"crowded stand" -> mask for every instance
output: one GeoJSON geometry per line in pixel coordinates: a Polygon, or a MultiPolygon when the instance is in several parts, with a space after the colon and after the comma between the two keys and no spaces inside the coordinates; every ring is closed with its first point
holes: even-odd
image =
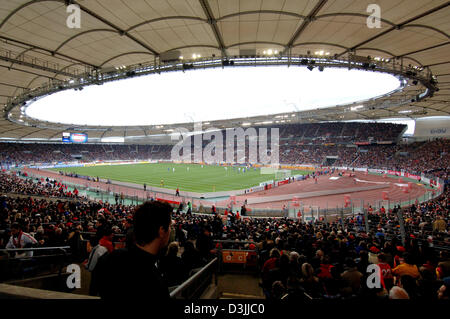
{"type": "Polygon", "coordinates": [[[386,164],[396,168],[402,168],[414,172],[422,172],[436,176],[444,179],[448,179],[450,143],[450,140],[446,139],[439,139],[419,146],[413,151],[407,154],[407,156],[397,157],[397,160],[390,165],[390,163],[386,164]]]}
{"type": "MultiPolygon", "coordinates": [[[[135,145],[101,144],[66,144],[56,143],[52,144],[38,143],[0,143],[0,165],[5,166],[10,166],[33,163],[63,162],[76,160],[85,161],[144,159],[169,159],[172,146],[168,145],[135,145]]],[[[406,126],[387,123],[366,123],[350,122],[348,123],[329,123],[277,125],[265,128],[279,128],[280,139],[306,144],[310,143],[322,145],[320,144],[335,142],[349,144],[357,142],[378,141],[389,141],[396,142],[406,126]]],[[[271,135],[269,129],[268,136],[269,143],[271,135]]],[[[257,132],[262,127],[255,127],[257,132]]],[[[225,137],[227,132],[223,131],[223,137],[225,137]]]]}
{"type": "MultiPolygon", "coordinates": [[[[450,143],[448,139],[440,139],[428,142],[417,142],[410,144],[400,144],[396,142],[405,126],[385,123],[359,123],[328,123],[285,125],[280,128],[280,163],[287,164],[298,164],[346,166],[380,169],[404,170],[419,175],[423,173],[428,176],[439,177],[445,180],[448,178],[448,154],[450,150],[450,143]],[[347,134],[354,134],[350,140],[346,139],[347,134]]],[[[0,164],[3,169],[24,165],[39,163],[56,163],[77,161],[81,163],[99,161],[130,160],[170,160],[173,145],[123,145],[101,144],[77,144],[73,145],[57,144],[0,143],[0,164]]],[[[248,144],[246,144],[245,155],[248,159],[248,144]]],[[[207,145],[208,141],[203,141],[203,148],[207,145]]],[[[235,154],[238,146],[234,144],[235,154]]],[[[268,134],[268,143],[270,143],[270,134],[268,134]]]]}
{"type": "MultiPolygon", "coordinates": [[[[196,269],[205,265],[222,249],[241,249],[254,250],[257,255],[262,287],[267,299],[358,299],[362,298],[379,299],[413,299],[424,298],[432,300],[449,296],[450,257],[449,252],[449,189],[441,196],[431,201],[401,209],[404,219],[407,238],[403,244],[398,232],[399,221],[396,208],[387,212],[379,211],[368,214],[370,230],[367,234],[362,215],[338,219],[330,223],[320,219],[313,222],[303,222],[295,219],[249,218],[229,211],[223,216],[212,213],[204,215],[186,213],[179,207],[172,215],[173,237],[160,262],[161,270],[170,286],[180,285],[196,269]],[[369,290],[365,284],[371,263],[382,266],[381,287],[369,290]],[[231,240],[233,243],[214,243],[214,240],[231,240]],[[238,245],[239,240],[247,242],[246,246],[238,245]]],[[[69,201],[41,199],[3,195],[1,199],[0,223],[2,232],[0,248],[9,248],[15,246],[9,237],[14,228],[34,239],[28,247],[54,247],[67,245],[71,247],[72,261],[82,263],[88,267],[89,255],[93,248],[100,247],[110,253],[116,248],[132,245],[133,214],[136,207],[90,201],[69,201]]],[[[91,291],[95,295],[94,286],[91,291]]]]}
{"type": "Polygon", "coordinates": [[[8,174],[10,173],[0,172],[0,193],[9,194],[31,195],[35,196],[50,197],[80,198],[78,189],[69,190],[67,186],[62,182],[47,178],[45,179],[41,178],[29,179],[26,173],[17,172],[8,174]]]}
{"type": "MultiPolygon", "coordinates": [[[[288,141],[280,145],[280,164],[296,164],[324,166],[351,167],[356,167],[385,170],[389,169],[398,170],[404,170],[417,175],[424,174],[433,178],[437,177],[447,180],[449,168],[448,153],[450,146],[449,140],[439,140],[426,143],[418,143],[420,147],[409,146],[406,153],[403,145],[367,145],[355,147],[349,147],[342,145],[302,144],[302,142],[288,141]]],[[[96,151],[88,154],[96,154],[95,157],[83,152],[82,159],[77,159],[71,155],[63,156],[62,153],[49,152],[50,156],[46,156],[44,161],[39,152],[35,158],[30,152],[24,157],[4,156],[1,165],[2,169],[7,169],[13,167],[38,163],[60,163],[77,161],[81,163],[98,161],[131,160],[170,160],[172,145],[154,145],[147,148],[140,145],[127,146],[119,148],[115,145],[108,145],[114,151],[104,152],[96,151]],[[128,152],[129,147],[139,148],[139,152],[128,152]],[[154,148],[159,151],[154,152],[148,151],[154,148]]],[[[82,147],[97,149],[102,146],[86,145],[82,147]]],[[[60,146],[49,144],[48,147],[56,149],[60,146]]],[[[248,158],[248,146],[245,151],[246,158],[248,158]]],[[[22,144],[18,144],[13,147],[18,148],[22,144]]],[[[234,158],[237,162],[237,154],[234,158]]]]}
{"type": "Polygon", "coordinates": [[[172,145],[114,145],[92,144],[52,144],[8,143],[0,143],[0,163],[3,168],[29,164],[32,163],[48,163],[69,162],[78,160],[82,162],[117,160],[147,160],[151,158],[164,159],[169,159],[172,145]]]}
{"type": "Polygon", "coordinates": [[[408,208],[402,209],[399,207],[387,211],[383,208],[378,212],[374,212],[369,209],[368,218],[369,228],[376,230],[377,236],[390,237],[400,236],[400,227],[398,213],[400,209],[404,222],[404,226],[411,239],[415,239],[442,247],[450,247],[450,238],[447,233],[448,227],[448,222],[450,203],[450,189],[447,187],[443,194],[436,198],[419,204],[417,201],[408,208]]]}
{"type": "MultiPolygon", "coordinates": [[[[388,168],[387,164],[393,159],[398,150],[398,146],[394,146],[390,145],[389,146],[381,145],[375,146],[369,146],[361,147],[358,152],[354,154],[354,157],[350,159],[352,161],[352,165],[356,167],[379,168],[388,168]]],[[[343,165],[348,165],[348,160],[346,161],[339,162],[343,165]]]]}
{"type": "Polygon", "coordinates": [[[280,137],[293,138],[303,140],[321,140],[325,142],[341,143],[362,142],[370,140],[379,141],[396,141],[406,128],[406,126],[404,125],[388,123],[371,123],[349,122],[329,122],[325,123],[303,124],[290,124],[280,127],[280,137]]]}
{"type": "Polygon", "coordinates": [[[299,164],[326,165],[326,160],[327,156],[338,156],[337,162],[333,165],[341,166],[349,165],[354,159],[357,153],[357,149],[338,146],[310,145],[301,145],[300,142],[292,142],[287,145],[285,144],[280,146],[280,160],[282,163],[299,164]]]}
{"type": "MultiPolygon", "coordinates": [[[[227,210],[222,217],[212,209],[210,213],[200,214],[176,205],[172,214],[173,230],[167,250],[159,259],[160,270],[169,287],[178,286],[225,249],[242,249],[254,251],[262,289],[267,299],[309,300],[314,299],[448,299],[450,294],[450,267],[449,204],[450,192],[447,184],[440,197],[421,203],[417,202],[408,207],[374,210],[369,207],[366,221],[364,214],[337,217],[333,222],[319,218],[308,222],[285,218],[248,218],[242,210],[234,212],[227,210]],[[371,265],[378,265],[381,270],[380,287],[368,290],[366,283],[370,273],[367,269],[371,265]]],[[[10,167],[38,163],[79,161],[83,162],[121,160],[169,159],[172,145],[105,145],[85,144],[81,145],[1,143],[0,161],[3,170],[0,174],[0,249],[70,246],[71,262],[81,263],[93,274],[100,255],[108,254],[117,249],[134,245],[133,229],[136,206],[88,200],[57,180],[27,178],[26,173],[6,171],[10,167]],[[15,239],[17,233],[23,241],[15,239]]],[[[445,139],[407,144],[396,144],[406,126],[381,123],[318,123],[281,126],[280,163],[292,164],[331,165],[400,170],[448,179],[448,156],[450,141],[445,139]],[[378,140],[393,144],[375,144],[378,140]]],[[[18,253],[0,253],[0,262],[9,260],[18,253]]],[[[90,295],[98,295],[98,288],[93,281],[90,291],[90,295]]]]}

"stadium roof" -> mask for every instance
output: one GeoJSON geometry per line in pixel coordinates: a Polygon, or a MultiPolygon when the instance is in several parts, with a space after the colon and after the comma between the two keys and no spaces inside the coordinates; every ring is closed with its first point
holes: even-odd
{"type": "MultiPolygon", "coordinates": [[[[308,0],[189,0],[183,1],[157,0],[80,0],[76,1],[52,0],[9,0],[0,2],[0,104],[6,105],[11,98],[56,79],[65,81],[94,69],[99,70],[146,63],[159,60],[161,54],[177,49],[185,58],[196,54],[205,57],[227,57],[240,56],[245,49],[254,49],[259,56],[269,49],[293,55],[305,55],[309,52],[327,51],[332,56],[344,58],[349,54],[401,61],[405,64],[429,70],[436,76],[439,90],[430,97],[407,106],[395,106],[344,113],[331,114],[315,117],[314,121],[327,120],[374,119],[396,117],[402,114],[411,118],[449,115],[450,53],[450,9],[448,1],[434,0],[380,0],[376,2],[381,9],[381,28],[368,28],[366,22],[370,14],[367,10],[373,0],[308,0]],[[70,14],[66,10],[69,3],[79,4],[81,11],[81,28],[70,28],[65,24],[70,14]]],[[[0,138],[27,139],[41,138],[48,139],[57,138],[69,128],[56,125],[52,128],[27,126],[9,120],[4,110],[0,122],[0,138]]],[[[90,132],[88,137],[129,136],[146,136],[160,131],[148,127],[106,128],[90,132]]],[[[402,94],[413,94],[417,87],[409,84],[402,94]]]]}

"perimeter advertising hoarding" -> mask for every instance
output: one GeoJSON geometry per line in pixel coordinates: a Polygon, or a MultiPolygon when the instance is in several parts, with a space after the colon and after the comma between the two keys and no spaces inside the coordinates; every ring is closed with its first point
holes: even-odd
{"type": "Polygon", "coordinates": [[[35,165],[29,166],[29,168],[36,169],[40,169],[55,168],[59,168],[76,167],[83,167],[86,165],[82,164],[58,164],[54,165],[35,165]]]}
{"type": "Polygon", "coordinates": [[[306,178],[304,175],[294,175],[294,178],[296,181],[303,180],[306,178]]]}
{"type": "Polygon", "coordinates": [[[284,181],[279,181],[278,184],[278,186],[284,185],[289,183],[289,181],[287,180],[282,180],[284,181]]]}
{"type": "Polygon", "coordinates": [[[247,259],[248,253],[248,252],[228,251],[223,251],[222,254],[222,262],[225,263],[232,263],[245,264],[247,259]]]}
{"type": "Polygon", "coordinates": [[[404,176],[408,178],[416,180],[420,180],[421,178],[421,176],[411,174],[407,173],[405,173],[404,176]]]}
{"type": "Polygon", "coordinates": [[[310,170],[312,171],[316,169],[315,167],[311,166],[305,166],[289,165],[281,165],[281,169],[299,170],[310,170]]]}
{"type": "Polygon", "coordinates": [[[272,179],[271,181],[261,182],[259,186],[263,186],[264,187],[266,185],[270,185],[274,183],[274,182],[272,179]]]}

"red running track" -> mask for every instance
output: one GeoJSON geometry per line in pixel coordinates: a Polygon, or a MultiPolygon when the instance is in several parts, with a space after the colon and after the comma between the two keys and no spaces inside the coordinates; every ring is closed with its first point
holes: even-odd
{"type": "MultiPolygon", "coordinates": [[[[416,198],[423,196],[427,191],[425,187],[416,183],[412,183],[412,187],[408,193],[404,193],[401,187],[395,184],[407,184],[407,181],[399,182],[399,178],[386,178],[376,175],[366,175],[362,172],[355,172],[356,179],[360,180],[355,183],[354,177],[345,176],[335,180],[330,180],[330,176],[338,177],[337,173],[332,175],[319,176],[317,185],[313,179],[308,179],[277,187],[277,188],[236,197],[238,204],[242,204],[247,198],[292,194],[294,197],[296,193],[309,192],[350,188],[379,185],[378,183],[389,183],[388,188],[335,195],[320,196],[300,199],[300,202],[305,206],[314,206],[331,209],[344,206],[345,202],[344,195],[349,195],[355,207],[361,206],[361,200],[364,200],[364,206],[370,205],[374,206],[382,200],[382,192],[387,190],[390,202],[414,202],[416,198]],[[367,181],[367,183],[361,181],[367,181]]],[[[251,208],[282,209],[283,205],[288,205],[291,201],[276,201],[268,203],[264,203],[248,205],[251,208]]]]}
{"type": "MultiPolygon", "coordinates": [[[[349,195],[355,207],[359,207],[364,199],[364,206],[371,205],[375,207],[382,199],[382,192],[387,190],[391,204],[394,202],[414,202],[416,198],[422,197],[427,191],[425,187],[416,183],[412,183],[412,187],[409,193],[404,193],[401,187],[395,184],[407,184],[406,180],[400,183],[397,178],[386,178],[376,175],[366,175],[362,172],[355,172],[356,178],[367,183],[355,181],[353,177],[346,176],[342,177],[337,180],[330,180],[330,176],[338,177],[338,174],[331,175],[319,176],[317,185],[313,179],[308,179],[303,181],[299,181],[277,187],[266,191],[262,191],[236,197],[237,205],[242,205],[247,198],[256,197],[273,196],[290,194],[294,197],[296,193],[342,189],[378,185],[377,183],[389,183],[387,189],[364,191],[345,194],[321,196],[300,199],[300,202],[305,206],[316,206],[322,209],[327,208],[331,209],[344,206],[345,202],[344,195],[349,195]]],[[[139,196],[139,198],[145,198],[149,195],[156,195],[157,197],[169,200],[181,200],[171,195],[164,194],[146,193],[141,189],[119,185],[113,185],[100,182],[88,181],[83,179],[65,176],[59,174],[51,171],[26,168],[25,171],[34,175],[46,176],[50,178],[71,183],[90,187],[92,189],[98,188],[105,191],[109,190],[129,196],[139,196]]],[[[286,200],[247,205],[248,208],[271,209],[280,210],[291,202],[286,200]]],[[[195,206],[200,203],[206,206],[212,205],[212,201],[202,200],[195,200],[195,206]]],[[[230,200],[224,200],[216,202],[217,207],[225,207],[229,204],[230,200]]]]}

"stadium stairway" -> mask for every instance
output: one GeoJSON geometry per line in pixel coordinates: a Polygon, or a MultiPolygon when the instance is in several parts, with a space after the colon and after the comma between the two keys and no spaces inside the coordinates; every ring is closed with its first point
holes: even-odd
{"type": "Polygon", "coordinates": [[[219,299],[264,299],[264,295],[259,283],[260,280],[258,276],[243,274],[224,274],[218,276],[218,293],[219,299]]]}

